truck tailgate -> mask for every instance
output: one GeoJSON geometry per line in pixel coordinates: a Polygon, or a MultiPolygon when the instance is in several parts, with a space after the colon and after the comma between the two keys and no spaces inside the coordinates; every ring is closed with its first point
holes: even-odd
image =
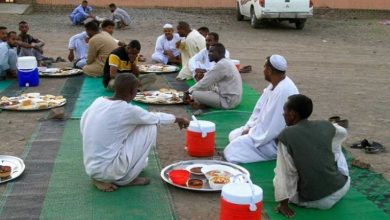
{"type": "Polygon", "coordinates": [[[265,11],[270,12],[306,12],[310,11],[310,0],[265,0],[265,11]]]}

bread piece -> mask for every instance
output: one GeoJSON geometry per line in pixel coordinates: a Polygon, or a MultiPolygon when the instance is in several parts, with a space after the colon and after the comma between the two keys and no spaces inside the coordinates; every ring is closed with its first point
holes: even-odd
{"type": "Polygon", "coordinates": [[[5,178],[10,176],[12,171],[12,168],[9,166],[1,166],[0,164],[0,178],[5,178]]]}
{"type": "Polygon", "coordinates": [[[31,106],[33,104],[31,99],[25,99],[21,101],[19,102],[21,102],[21,106],[31,106]]]}

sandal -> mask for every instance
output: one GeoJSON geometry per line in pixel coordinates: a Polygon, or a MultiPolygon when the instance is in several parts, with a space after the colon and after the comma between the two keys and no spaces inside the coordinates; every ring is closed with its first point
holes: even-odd
{"type": "Polygon", "coordinates": [[[370,146],[365,147],[365,153],[371,154],[375,154],[383,151],[384,149],[383,145],[377,142],[372,142],[372,144],[370,144],[370,146]]]}
{"type": "Polygon", "coordinates": [[[367,139],[363,139],[361,142],[355,143],[350,146],[350,148],[357,149],[364,149],[371,146],[367,139]]]}

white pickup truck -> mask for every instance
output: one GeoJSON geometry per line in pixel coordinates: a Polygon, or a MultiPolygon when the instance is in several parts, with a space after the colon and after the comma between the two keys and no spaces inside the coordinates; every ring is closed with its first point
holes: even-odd
{"type": "Polygon", "coordinates": [[[295,23],[296,29],[303,29],[307,18],[313,17],[313,4],[312,0],[236,0],[237,18],[240,21],[244,19],[244,17],[249,17],[252,28],[257,28],[263,21],[272,20],[282,21],[285,20],[289,21],[291,23],[295,23]]]}

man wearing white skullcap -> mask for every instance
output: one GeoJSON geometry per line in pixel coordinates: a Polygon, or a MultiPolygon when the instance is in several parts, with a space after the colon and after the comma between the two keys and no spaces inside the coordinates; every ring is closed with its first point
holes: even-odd
{"type": "Polygon", "coordinates": [[[286,126],[283,116],[283,107],[289,96],[300,93],[299,92],[293,81],[285,74],[288,66],[285,57],[278,55],[272,55],[266,59],[264,67],[264,76],[266,81],[271,82],[264,90],[253,111],[251,116],[244,126],[238,128],[230,132],[229,137],[230,142],[224,151],[224,155],[227,161],[235,163],[247,163],[271,160],[276,159],[277,146],[276,139],[279,134],[286,126]]]}
{"type": "Polygon", "coordinates": [[[169,64],[180,64],[180,53],[176,48],[176,42],[180,41],[181,39],[179,35],[180,34],[174,33],[173,26],[170,24],[165,24],[163,27],[163,32],[164,34],[158,37],[156,42],[155,51],[152,55],[152,60],[158,63],[169,64]]]}

